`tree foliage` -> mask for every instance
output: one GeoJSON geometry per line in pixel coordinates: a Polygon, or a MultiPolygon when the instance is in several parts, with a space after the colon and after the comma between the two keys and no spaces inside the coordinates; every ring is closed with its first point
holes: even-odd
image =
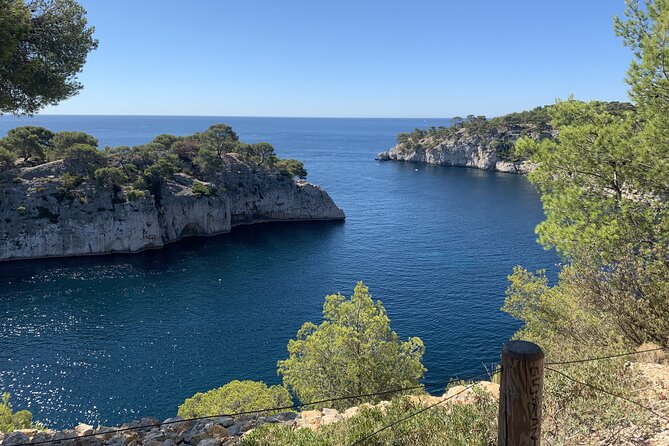
{"type": "Polygon", "coordinates": [[[29,411],[24,410],[13,412],[10,400],[10,393],[3,393],[0,403],[0,432],[11,432],[20,429],[26,429],[34,427],[32,420],[32,415],[29,411]]]}
{"type": "Polygon", "coordinates": [[[274,166],[279,172],[292,178],[297,177],[301,179],[306,179],[307,175],[307,171],[303,163],[297,160],[291,159],[283,159],[275,162],[274,166]]]}
{"type": "Polygon", "coordinates": [[[7,135],[0,141],[4,146],[23,157],[24,161],[32,157],[35,157],[42,161],[46,161],[46,152],[50,146],[54,133],[45,128],[37,126],[21,126],[8,131],[7,135]]]}
{"type": "Polygon", "coordinates": [[[32,114],[47,105],[55,104],[76,94],[83,86],[75,79],[83,66],[89,52],[97,47],[97,42],[93,37],[94,28],[88,27],[85,15],[85,10],[73,0],[0,0],[0,113],[32,114]]]}
{"type": "Polygon", "coordinates": [[[15,153],[0,145],[0,171],[6,170],[14,166],[16,161],[17,157],[15,153]]]}
{"type": "Polygon", "coordinates": [[[63,160],[68,170],[74,173],[84,173],[93,179],[95,170],[105,165],[106,160],[105,155],[96,149],[96,148],[86,144],[74,144],[66,150],[63,160]]]}
{"type": "Polygon", "coordinates": [[[62,157],[68,149],[76,144],[84,144],[96,148],[98,147],[98,140],[94,137],[84,132],[76,131],[64,131],[55,133],[50,142],[52,149],[54,152],[55,157],[62,157]]]}
{"type": "MultiPolygon", "coordinates": [[[[219,388],[203,393],[198,393],[187,399],[178,407],[178,415],[185,418],[205,416],[211,416],[258,410],[270,408],[291,406],[293,404],[290,395],[285,387],[279,385],[269,386],[262,382],[235,380],[219,388]]],[[[266,415],[288,411],[285,409],[265,412],[266,415]]]]}
{"type": "MultiPolygon", "coordinates": [[[[283,376],[284,384],[303,402],[353,395],[380,392],[416,385],[426,369],[422,365],[424,346],[419,338],[414,337],[402,342],[399,337],[390,327],[390,321],[380,301],[374,302],[367,287],[361,282],[356,285],[353,296],[347,298],[340,294],[334,294],[326,297],[323,309],[323,322],[319,325],[305,323],[297,333],[297,338],[288,343],[289,358],[278,362],[278,372],[283,376]]],[[[363,401],[351,399],[332,403],[333,407],[344,408],[363,401]]]]}
{"type": "MultiPolygon", "coordinates": [[[[528,176],[540,191],[546,218],[537,228],[540,242],[547,248],[556,248],[565,261],[557,282],[552,287],[543,273],[533,274],[518,267],[511,276],[504,310],[525,323],[516,336],[539,343],[553,361],[568,360],[588,355],[603,356],[634,348],[647,340],[669,347],[669,150],[669,81],[664,63],[669,53],[669,2],[648,0],[642,8],[638,1],[629,0],[625,19],[615,19],[616,31],[633,50],[636,57],[627,74],[634,106],[611,107],[600,102],[559,101],[547,111],[553,128],[560,133],[554,140],[520,139],[516,144],[516,151],[530,158],[538,167],[528,176]]],[[[616,438],[621,420],[640,422],[638,407],[576,384],[554,374],[547,374],[545,385],[548,396],[545,408],[544,433],[552,443],[578,444],[579,434],[596,430],[607,444],[616,438]]],[[[623,358],[562,367],[563,371],[581,381],[589,382],[616,394],[638,398],[630,392],[640,386],[634,367],[625,367],[623,358]]]]}

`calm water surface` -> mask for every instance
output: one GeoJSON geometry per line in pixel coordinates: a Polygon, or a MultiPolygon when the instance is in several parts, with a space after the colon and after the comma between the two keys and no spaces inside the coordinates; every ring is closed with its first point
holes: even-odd
{"type": "Polygon", "coordinates": [[[397,132],[445,124],[444,120],[390,119],[353,119],[45,116],[31,118],[0,117],[0,136],[16,125],[42,125],[55,130],[83,130],[96,136],[102,145],[144,144],[160,133],[191,134],[219,121],[232,125],[245,142],[270,141],[280,156],[304,160],[311,181],[324,186],[347,215],[346,223],[287,223],[238,228],[228,235],[187,240],[160,250],[140,254],[0,263],[0,392],[11,392],[15,409],[27,408],[51,427],[69,426],[79,421],[114,424],[142,416],[171,417],[185,397],[222,385],[233,379],[254,379],[277,384],[276,361],[287,356],[286,344],[304,321],[319,322],[324,295],[339,291],[349,294],[357,281],[365,280],[375,297],[382,299],[395,329],[402,337],[419,336],[425,343],[426,384],[431,391],[441,391],[450,377],[484,370],[481,363],[495,361],[502,344],[520,325],[501,312],[508,275],[516,263],[532,269],[553,268],[558,258],[535,243],[534,228],[543,216],[538,196],[525,177],[467,169],[374,162],[375,153],[392,146],[397,132]]]}

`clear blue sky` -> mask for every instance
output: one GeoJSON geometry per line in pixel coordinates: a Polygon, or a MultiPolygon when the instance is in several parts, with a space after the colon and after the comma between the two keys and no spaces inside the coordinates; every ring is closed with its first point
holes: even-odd
{"type": "Polygon", "coordinates": [[[47,109],[45,113],[78,114],[133,114],[251,116],[410,117],[446,117],[471,114],[495,115],[531,108],[574,94],[577,99],[627,100],[623,79],[632,54],[613,33],[612,16],[623,14],[624,0],[511,0],[469,0],[463,1],[429,0],[398,1],[240,0],[81,0],[101,44],[90,56],[80,79],[86,87],[78,96],[47,109]]]}

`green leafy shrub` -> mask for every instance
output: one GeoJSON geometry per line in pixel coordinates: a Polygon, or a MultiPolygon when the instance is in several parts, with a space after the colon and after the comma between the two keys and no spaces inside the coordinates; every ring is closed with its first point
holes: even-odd
{"type": "Polygon", "coordinates": [[[216,195],[216,187],[210,184],[206,184],[198,181],[194,181],[191,187],[192,191],[198,198],[203,196],[207,197],[216,195]]]}
{"type": "MultiPolygon", "coordinates": [[[[403,342],[390,327],[390,321],[381,302],[374,302],[366,286],[360,281],[349,299],[340,294],[327,295],[323,308],[323,322],[318,326],[312,323],[305,323],[297,333],[297,339],[288,341],[289,358],[278,362],[278,373],[282,375],[284,383],[303,403],[330,398],[337,398],[349,395],[380,392],[417,385],[425,370],[422,363],[424,348],[422,341],[415,337],[403,342]]],[[[366,401],[351,399],[331,403],[332,407],[343,408],[366,401]]]]}
{"type": "Polygon", "coordinates": [[[55,134],[51,140],[51,149],[54,153],[56,157],[63,157],[68,149],[77,144],[81,144],[90,146],[97,149],[98,144],[98,140],[94,137],[84,132],[78,131],[63,131],[55,134]]]}
{"type": "Polygon", "coordinates": [[[4,147],[0,146],[0,171],[3,171],[13,167],[16,161],[17,157],[15,153],[4,147]]]}
{"type": "Polygon", "coordinates": [[[306,179],[307,175],[307,171],[303,163],[297,160],[291,159],[282,159],[274,162],[274,167],[278,170],[283,174],[290,177],[297,177],[302,179],[306,179]]]}
{"type": "Polygon", "coordinates": [[[120,190],[120,186],[124,184],[128,181],[128,177],[121,169],[114,167],[104,167],[95,170],[94,175],[98,187],[109,189],[116,191],[120,190]]]}
{"type": "Polygon", "coordinates": [[[65,151],[65,154],[63,159],[66,167],[70,172],[79,173],[85,173],[90,177],[94,177],[94,172],[105,164],[106,160],[106,156],[94,147],[86,144],[74,144],[65,151]]]}
{"type": "MultiPolygon", "coordinates": [[[[219,388],[203,393],[197,393],[192,397],[185,400],[183,404],[179,406],[178,415],[185,418],[234,413],[277,407],[284,407],[293,405],[290,395],[285,387],[277,385],[268,387],[265,383],[247,380],[243,381],[235,380],[219,388]]],[[[286,412],[286,410],[280,410],[276,412],[286,412]]]]}
{"type": "Polygon", "coordinates": [[[3,393],[0,403],[0,432],[9,432],[20,429],[26,429],[39,426],[33,424],[31,411],[23,410],[14,413],[11,406],[10,401],[10,393],[3,393]]]}
{"type": "Polygon", "coordinates": [[[126,196],[129,201],[134,201],[145,198],[145,193],[143,190],[131,189],[126,192],[126,196]]]}

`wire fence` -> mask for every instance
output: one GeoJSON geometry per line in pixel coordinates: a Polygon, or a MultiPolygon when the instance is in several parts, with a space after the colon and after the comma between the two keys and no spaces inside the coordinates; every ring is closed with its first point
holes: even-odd
{"type": "MultiPolygon", "coordinates": [[[[396,394],[424,388],[423,384],[418,385],[370,393],[328,398],[310,402],[290,405],[238,412],[171,420],[164,422],[143,424],[123,428],[107,429],[103,432],[95,432],[87,434],[33,442],[22,443],[14,446],[33,446],[56,443],[85,438],[154,428],[175,424],[227,417],[233,418],[248,415],[286,411],[313,406],[317,406],[333,402],[396,394]]],[[[545,362],[545,369],[575,383],[585,386],[613,397],[621,399],[635,405],[664,420],[669,421],[669,417],[658,412],[653,408],[631,399],[623,395],[616,394],[596,385],[578,380],[563,372],[550,366],[570,365],[632,356],[640,354],[669,350],[666,346],[649,349],[632,351],[603,356],[563,361],[545,362]]],[[[439,406],[473,388],[477,383],[471,383],[458,392],[391,422],[353,442],[348,446],[356,446],[364,444],[380,433],[429,410],[439,406]]],[[[461,381],[465,382],[480,378],[487,377],[491,380],[496,375],[502,372],[500,367],[496,371],[481,373],[461,377],[457,375],[448,382],[461,381]]]]}

